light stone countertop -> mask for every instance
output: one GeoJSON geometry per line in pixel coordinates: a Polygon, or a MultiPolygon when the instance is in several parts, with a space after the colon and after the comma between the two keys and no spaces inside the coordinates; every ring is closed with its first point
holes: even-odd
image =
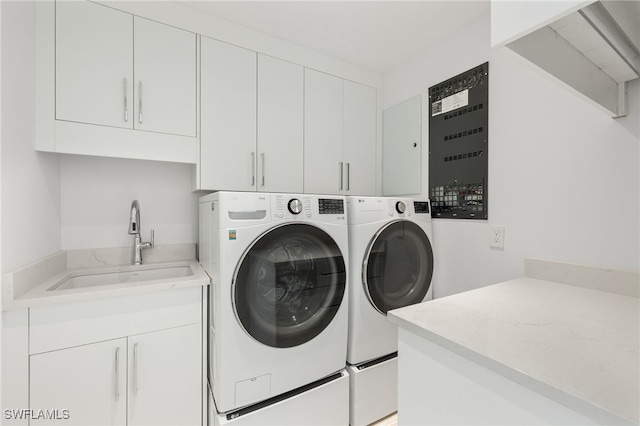
{"type": "MultiPolygon", "coordinates": [[[[638,273],[625,271],[624,284],[618,287],[615,293],[551,281],[526,277],[391,311],[388,316],[390,321],[422,338],[429,340],[566,406],[604,423],[627,422],[638,423],[640,399],[640,300],[637,296],[638,273]]],[[[533,265],[541,271],[548,271],[544,264],[533,265]]],[[[559,281],[571,282],[560,273],[559,281]]],[[[605,270],[603,277],[611,276],[605,270]]],[[[568,273],[574,278],[579,275],[568,273]]]]}
{"type": "Polygon", "coordinates": [[[18,309],[64,303],[92,300],[111,297],[197,286],[205,286],[210,284],[210,278],[196,260],[194,243],[174,245],[158,246],[144,251],[143,265],[134,268],[141,269],[157,267],[189,267],[194,274],[179,277],[127,282],[81,288],[73,288],[53,291],[47,290],[69,277],[97,273],[111,273],[131,270],[132,249],[127,247],[60,251],[11,273],[3,274],[2,287],[2,310],[18,309]]]}

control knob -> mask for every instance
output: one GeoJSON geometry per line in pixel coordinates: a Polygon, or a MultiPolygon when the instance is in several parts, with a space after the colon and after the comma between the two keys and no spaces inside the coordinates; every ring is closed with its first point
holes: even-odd
{"type": "Polygon", "coordinates": [[[406,206],[404,202],[400,201],[397,201],[395,207],[397,212],[401,214],[403,214],[406,210],[406,206]]]}
{"type": "Polygon", "coordinates": [[[296,215],[302,212],[302,202],[298,199],[291,199],[288,203],[288,209],[292,214],[296,215]]]}

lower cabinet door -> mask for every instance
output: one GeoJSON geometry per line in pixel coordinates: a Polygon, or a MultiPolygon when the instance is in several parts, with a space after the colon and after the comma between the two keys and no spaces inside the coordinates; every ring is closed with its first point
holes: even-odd
{"type": "Polygon", "coordinates": [[[113,340],[34,355],[30,356],[30,409],[31,425],[60,423],[66,425],[126,425],[127,393],[127,338],[113,340]]]}
{"type": "Polygon", "coordinates": [[[201,324],[194,324],[128,337],[129,365],[128,390],[129,395],[128,416],[128,425],[202,425],[202,373],[201,324]]]}

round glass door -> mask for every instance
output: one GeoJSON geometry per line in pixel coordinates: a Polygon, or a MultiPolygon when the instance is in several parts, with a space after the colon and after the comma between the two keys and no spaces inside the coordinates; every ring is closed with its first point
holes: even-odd
{"type": "Polygon", "coordinates": [[[344,296],[346,283],[346,270],[342,253],[333,239],[319,228],[305,224],[287,224],[268,231],[259,237],[245,252],[236,270],[232,286],[232,294],[236,316],[246,332],[261,343],[278,348],[293,347],[309,341],[322,332],[336,315],[344,296]]]}
{"type": "Polygon", "coordinates": [[[403,307],[423,301],[429,289],[433,273],[433,253],[431,244],[425,232],[415,223],[407,221],[396,221],[390,223],[380,230],[372,241],[366,254],[363,266],[363,280],[365,291],[372,305],[383,314],[392,309],[403,307]]]}

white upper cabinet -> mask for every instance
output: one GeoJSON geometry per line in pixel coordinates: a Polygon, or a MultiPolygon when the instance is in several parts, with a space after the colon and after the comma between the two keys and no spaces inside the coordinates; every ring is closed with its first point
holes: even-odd
{"type": "Polygon", "coordinates": [[[201,37],[201,139],[199,173],[199,189],[216,190],[235,190],[244,191],[255,190],[257,181],[256,158],[256,52],[208,38],[201,37]]]}
{"type": "Polygon", "coordinates": [[[196,79],[196,34],[145,19],[136,17],[134,21],[134,75],[135,81],[134,108],[135,112],[134,127],[141,130],[191,136],[196,137],[196,96],[197,92],[196,79]]]}
{"type": "Polygon", "coordinates": [[[274,192],[303,192],[304,110],[304,71],[302,66],[267,56],[258,54],[257,135],[257,150],[258,190],[274,192]]]}
{"type": "Polygon", "coordinates": [[[198,37],[193,33],[117,10],[113,8],[86,1],[61,1],[36,3],[36,149],[42,151],[192,163],[197,162],[198,122],[198,74],[197,63],[198,37]]]}
{"type": "Polygon", "coordinates": [[[376,89],[348,81],[310,69],[305,69],[305,112],[304,191],[310,193],[358,195],[375,195],[376,120],[377,114],[376,89]]]}
{"type": "Polygon", "coordinates": [[[88,2],[63,1],[56,4],[56,58],[55,62],[56,96],[56,119],[109,126],[132,128],[133,112],[133,16],[125,13],[88,2]]]}
{"type": "Polygon", "coordinates": [[[376,89],[371,87],[349,81],[344,81],[344,111],[343,134],[343,159],[345,166],[345,181],[344,186],[346,194],[363,195],[375,195],[376,175],[377,96],[376,89]]]}
{"type": "Polygon", "coordinates": [[[305,69],[305,139],[304,162],[304,190],[308,193],[331,194],[340,194],[344,189],[343,179],[344,175],[342,155],[343,85],[343,79],[310,69],[305,69]]]}
{"type": "Polygon", "coordinates": [[[298,65],[267,56],[223,42],[203,37],[201,43],[201,145],[198,189],[285,192],[303,192],[303,68],[298,65]]]}

